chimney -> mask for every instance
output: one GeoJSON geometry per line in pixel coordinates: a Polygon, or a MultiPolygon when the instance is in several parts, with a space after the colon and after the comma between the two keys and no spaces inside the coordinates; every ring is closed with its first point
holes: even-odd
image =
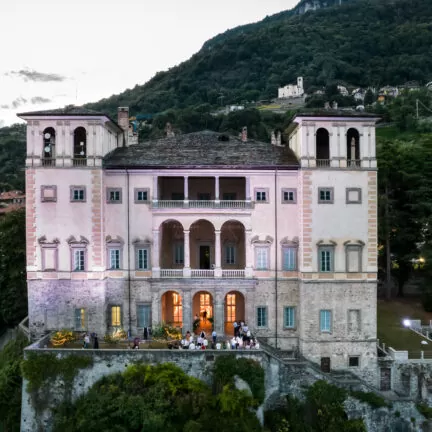
{"type": "Polygon", "coordinates": [[[329,108],[330,110],[330,106],[329,102],[325,102],[324,107],[324,109],[328,110],[329,108]]]}
{"type": "Polygon", "coordinates": [[[335,101],[333,101],[332,105],[332,109],[337,110],[338,108],[338,103],[335,101]]]}
{"type": "Polygon", "coordinates": [[[243,142],[247,142],[248,137],[247,134],[247,128],[246,126],[242,128],[241,137],[241,141],[243,142]]]}
{"type": "Polygon", "coordinates": [[[126,132],[128,132],[129,128],[129,108],[127,107],[118,107],[118,123],[121,128],[126,132]]]}

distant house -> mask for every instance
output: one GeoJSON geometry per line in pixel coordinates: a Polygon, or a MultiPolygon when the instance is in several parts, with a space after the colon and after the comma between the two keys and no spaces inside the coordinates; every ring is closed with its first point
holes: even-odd
{"type": "Polygon", "coordinates": [[[346,87],[341,85],[339,85],[337,86],[339,93],[343,96],[349,96],[349,93],[346,87]]]}
{"type": "Polygon", "coordinates": [[[399,90],[397,87],[386,85],[388,86],[383,87],[379,89],[379,94],[380,96],[384,96],[397,97],[399,94],[399,90]]]}
{"type": "Polygon", "coordinates": [[[355,100],[355,101],[359,102],[363,102],[364,100],[365,95],[365,91],[363,89],[359,88],[353,90],[351,94],[355,100]]]}
{"type": "Polygon", "coordinates": [[[421,86],[420,85],[417,81],[411,81],[407,82],[402,86],[398,89],[401,91],[410,91],[408,92],[415,91],[419,91],[421,86]]]}
{"type": "Polygon", "coordinates": [[[21,191],[16,190],[12,191],[4,192],[0,193],[0,216],[1,216],[12,211],[14,211],[25,206],[25,194],[21,191]]]}
{"type": "Polygon", "coordinates": [[[299,97],[304,95],[303,78],[304,77],[298,77],[297,80],[297,84],[295,85],[290,84],[285,86],[278,89],[278,98],[288,98],[299,97]]]}

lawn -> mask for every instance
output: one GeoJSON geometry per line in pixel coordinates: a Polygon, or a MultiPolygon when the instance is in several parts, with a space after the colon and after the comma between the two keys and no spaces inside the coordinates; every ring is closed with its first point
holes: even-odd
{"type": "Polygon", "coordinates": [[[377,332],[380,343],[384,342],[387,347],[391,347],[397,350],[408,350],[410,358],[420,358],[420,351],[424,351],[424,358],[432,358],[432,342],[424,346],[420,342],[426,340],[409,329],[402,326],[402,321],[407,318],[414,319],[420,319],[423,325],[427,325],[432,318],[432,313],[425,312],[419,300],[417,299],[394,299],[390,301],[378,300],[378,324],[377,332]]]}

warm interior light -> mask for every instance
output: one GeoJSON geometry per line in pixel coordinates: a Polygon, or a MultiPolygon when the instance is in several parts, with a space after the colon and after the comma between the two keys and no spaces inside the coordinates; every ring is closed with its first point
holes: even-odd
{"type": "Polygon", "coordinates": [[[406,327],[411,327],[411,320],[409,319],[404,319],[403,321],[403,325],[406,327]]]}

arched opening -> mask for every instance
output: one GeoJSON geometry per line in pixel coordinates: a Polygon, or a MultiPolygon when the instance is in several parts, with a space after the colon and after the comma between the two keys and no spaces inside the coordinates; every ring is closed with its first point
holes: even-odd
{"type": "Polygon", "coordinates": [[[355,166],[360,166],[360,135],[356,128],[350,128],[347,132],[347,165],[357,167],[355,166]]]}
{"type": "Polygon", "coordinates": [[[161,310],[162,321],[173,326],[182,328],[183,321],[182,296],[178,292],[172,291],[168,291],[162,295],[161,301],[161,305],[162,311],[161,310]]]}
{"type": "Polygon", "coordinates": [[[316,133],[316,160],[317,166],[330,166],[330,151],[329,136],[329,132],[324,128],[319,128],[316,133]]]}
{"type": "Polygon", "coordinates": [[[200,333],[198,332],[204,331],[207,333],[211,333],[213,325],[213,297],[210,293],[205,291],[202,291],[195,294],[193,298],[192,307],[192,311],[194,319],[193,326],[195,333],[200,333]]]}
{"type": "Polygon", "coordinates": [[[167,220],[161,226],[161,232],[160,263],[162,269],[182,269],[184,266],[184,230],[182,224],[175,220],[167,220]]]}
{"type": "Polygon", "coordinates": [[[208,270],[214,268],[215,260],[215,230],[213,225],[207,220],[198,220],[191,225],[190,230],[190,260],[192,269],[208,270]]]}
{"type": "Polygon", "coordinates": [[[231,220],[224,223],[221,228],[221,265],[223,270],[244,269],[246,265],[245,248],[245,229],[243,224],[238,221],[231,220]]]}
{"type": "Polygon", "coordinates": [[[87,134],[85,127],[79,127],[74,130],[74,142],[73,155],[74,165],[85,165],[85,160],[87,156],[87,146],[86,148],[87,134]]]}
{"type": "Polygon", "coordinates": [[[233,323],[235,322],[239,323],[245,320],[245,300],[243,294],[237,291],[231,291],[226,295],[225,300],[225,309],[224,313],[225,317],[225,335],[230,335],[234,334],[234,330],[233,323]]]}
{"type": "Polygon", "coordinates": [[[55,149],[56,136],[54,128],[48,126],[43,132],[43,139],[42,162],[42,166],[51,166],[55,165],[55,160],[54,160],[56,156],[55,149]]]}

